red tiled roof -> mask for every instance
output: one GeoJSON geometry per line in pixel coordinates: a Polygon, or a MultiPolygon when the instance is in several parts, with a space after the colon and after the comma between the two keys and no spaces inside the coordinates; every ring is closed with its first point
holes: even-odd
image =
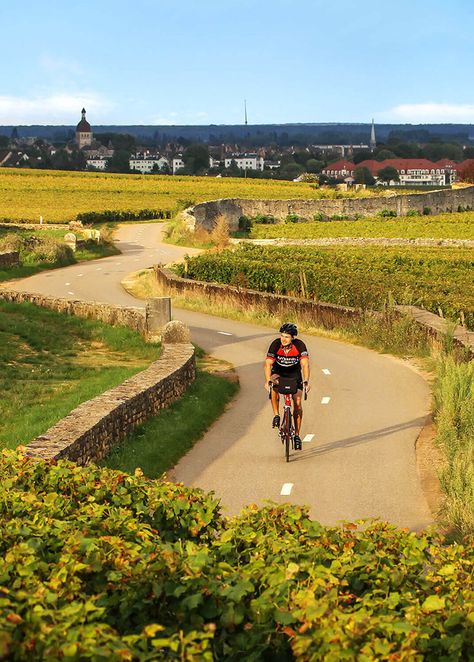
{"type": "Polygon", "coordinates": [[[342,159],[327,165],[323,172],[326,171],[339,171],[344,170],[349,171],[353,171],[355,167],[354,163],[342,159]]]}

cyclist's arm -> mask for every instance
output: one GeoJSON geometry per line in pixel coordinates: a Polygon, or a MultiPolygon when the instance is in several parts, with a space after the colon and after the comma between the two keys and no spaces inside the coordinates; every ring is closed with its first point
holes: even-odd
{"type": "Polygon", "coordinates": [[[264,370],[265,378],[265,382],[267,385],[270,380],[272,367],[272,366],[274,362],[274,359],[268,357],[265,359],[264,370]]]}
{"type": "Polygon", "coordinates": [[[303,378],[303,382],[308,382],[309,384],[310,375],[310,371],[309,358],[307,357],[301,357],[300,361],[302,372],[303,378]]]}

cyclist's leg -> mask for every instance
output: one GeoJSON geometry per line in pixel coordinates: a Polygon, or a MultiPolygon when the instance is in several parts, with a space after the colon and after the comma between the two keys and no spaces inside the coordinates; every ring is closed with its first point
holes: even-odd
{"type": "Polygon", "coordinates": [[[298,389],[298,392],[293,395],[293,414],[295,426],[295,434],[299,436],[300,434],[303,411],[301,402],[302,396],[302,391],[298,389]]]}
{"type": "Polygon", "coordinates": [[[272,397],[271,399],[273,411],[274,415],[279,415],[279,395],[278,391],[274,388],[272,390],[272,397]]]}

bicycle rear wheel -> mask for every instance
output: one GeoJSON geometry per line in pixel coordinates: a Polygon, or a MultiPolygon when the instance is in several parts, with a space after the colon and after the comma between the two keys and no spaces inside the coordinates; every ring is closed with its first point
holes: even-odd
{"type": "Polygon", "coordinates": [[[284,415],[282,426],[283,437],[285,450],[285,454],[286,462],[289,462],[290,451],[291,429],[291,421],[290,417],[291,415],[290,411],[286,408],[284,415]]]}

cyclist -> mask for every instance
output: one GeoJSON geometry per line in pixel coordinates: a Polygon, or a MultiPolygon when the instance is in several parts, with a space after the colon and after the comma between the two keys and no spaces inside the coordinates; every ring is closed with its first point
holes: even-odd
{"type": "MultiPolygon", "coordinates": [[[[296,325],[289,323],[284,323],[280,329],[280,338],[275,339],[269,347],[264,367],[265,377],[265,387],[268,391],[271,382],[274,383],[278,381],[278,375],[297,379],[298,392],[293,395],[293,412],[295,428],[295,435],[294,440],[295,450],[302,450],[300,434],[302,415],[301,401],[303,386],[308,393],[310,389],[309,382],[310,372],[308,351],[304,342],[296,338],[298,331],[296,325]]],[[[275,387],[272,391],[272,406],[274,414],[272,424],[274,428],[280,426],[279,403],[279,394],[275,387]]]]}

